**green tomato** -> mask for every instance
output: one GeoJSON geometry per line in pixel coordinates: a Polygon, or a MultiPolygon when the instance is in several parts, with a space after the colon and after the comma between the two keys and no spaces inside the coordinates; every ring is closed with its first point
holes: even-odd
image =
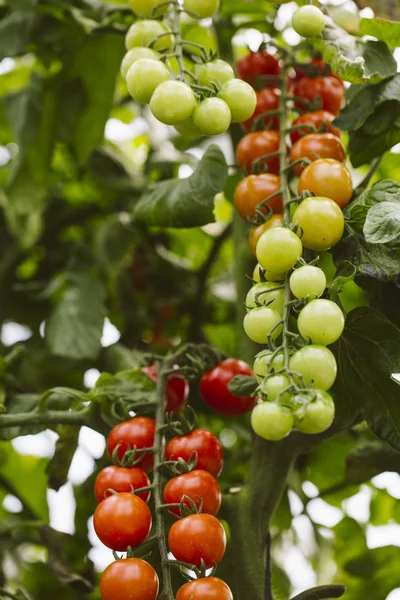
{"type": "MultiPolygon", "coordinates": [[[[168,59],[168,60],[171,71],[176,75],[180,75],[180,67],[178,61],[176,57],[172,57],[168,59]]],[[[193,72],[195,67],[194,68],[195,63],[191,60],[185,56],[183,56],[182,59],[185,70],[186,69],[191,72],[193,72]]]]}
{"type": "Polygon", "coordinates": [[[211,87],[213,83],[221,85],[234,78],[235,74],[233,69],[230,64],[220,59],[216,59],[207,63],[200,64],[196,64],[194,68],[194,73],[198,79],[198,85],[211,87]]]}
{"type": "Polygon", "coordinates": [[[135,101],[140,103],[147,104],[150,100],[157,87],[162,83],[170,80],[170,73],[166,66],[161,61],[148,58],[144,58],[136,60],[129,70],[127,76],[127,87],[130,94],[135,101]]]}
{"type": "Polygon", "coordinates": [[[220,0],[184,0],[183,8],[196,14],[197,18],[202,19],[212,17],[216,13],[219,8],[220,0]]]}
{"type": "Polygon", "coordinates": [[[256,405],[251,414],[251,424],[254,431],[258,436],[270,441],[278,441],[286,437],[292,430],[294,423],[293,415],[290,409],[281,405],[270,402],[263,402],[256,405]]]}
{"type": "Polygon", "coordinates": [[[284,357],[282,353],[277,354],[271,362],[271,359],[274,353],[269,350],[264,350],[256,356],[253,367],[254,372],[258,381],[260,382],[264,379],[266,375],[274,372],[283,368],[284,366],[284,357]]]}
{"type": "Polygon", "coordinates": [[[162,0],[129,0],[130,5],[134,13],[138,16],[142,18],[150,18],[158,17],[165,13],[168,9],[168,5],[163,6],[158,8],[157,11],[153,12],[156,6],[162,3],[162,0]]]}
{"type": "Polygon", "coordinates": [[[337,341],[343,332],[345,321],[344,316],[339,306],[330,300],[320,299],[316,299],[307,304],[301,311],[298,318],[298,328],[300,333],[305,340],[310,340],[313,344],[320,345],[330,345],[337,341]]]}
{"type": "Polygon", "coordinates": [[[234,208],[232,204],[226,199],[224,192],[217,193],[214,198],[214,207],[213,214],[216,222],[223,223],[228,223],[232,220],[234,212],[234,208]]]}
{"type": "MultiPolygon", "coordinates": [[[[126,48],[129,50],[135,47],[147,47],[156,37],[169,31],[169,28],[162,22],[154,20],[145,20],[141,21],[138,21],[132,25],[128,31],[126,38],[126,48]]],[[[164,35],[152,45],[152,49],[162,51],[170,51],[174,45],[175,39],[172,33],[169,35],[164,35]]]]}
{"type": "MultiPolygon", "coordinates": [[[[244,319],[244,329],[249,338],[253,341],[260,344],[266,344],[268,340],[268,335],[271,331],[281,320],[281,316],[277,311],[267,307],[262,307],[260,308],[256,308],[247,313],[244,319]]],[[[277,326],[272,333],[272,339],[276,339],[280,334],[282,329],[281,325],[277,326]]]]}
{"type": "Polygon", "coordinates": [[[292,19],[292,27],[300,36],[307,37],[319,36],[324,28],[325,24],[324,15],[320,9],[312,5],[305,5],[296,10],[292,19]]]}
{"type": "Polygon", "coordinates": [[[196,107],[193,114],[193,121],[195,125],[204,135],[211,136],[223,134],[227,131],[231,123],[231,114],[228,105],[223,101],[215,97],[205,99],[198,105],[196,107]]]}
{"type": "MultiPolygon", "coordinates": [[[[203,46],[209,54],[217,53],[218,49],[217,39],[211,27],[205,27],[196,24],[184,29],[183,32],[183,37],[184,41],[191,42],[203,46]]],[[[201,49],[191,45],[187,44],[184,49],[194,56],[203,57],[203,53],[201,49]]]]}
{"type": "Polygon", "coordinates": [[[299,299],[304,299],[308,297],[316,298],[322,295],[326,287],[326,277],[323,271],[317,267],[308,265],[296,269],[292,274],[290,278],[290,288],[294,296],[299,299]]]}
{"type": "Polygon", "coordinates": [[[299,238],[294,232],[287,228],[281,227],[277,227],[264,232],[261,236],[257,244],[256,251],[258,261],[263,268],[273,273],[281,274],[288,271],[293,268],[298,259],[302,256],[302,244],[299,238]]]}
{"type": "Polygon", "coordinates": [[[295,428],[302,432],[309,434],[316,434],[324,432],[330,427],[333,422],[335,414],[335,406],[332,397],[326,391],[320,390],[315,390],[316,394],[316,399],[310,402],[304,407],[296,411],[295,416],[295,428]]]}
{"type": "MultiPolygon", "coordinates": [[[[282,392],[290,386],[290,381],[287,375],[283,374],[278,374],[270,377],[263,383],[262,387],[265,394],[266,394],[269,401],[275,401],[282,392]]],[[[280,402],[286,403],[290,400],[291,394],[287,392],[280,396],[280,402]]]]}
{"type": "Polygon", "coordinates": [[[329,390],[335,382],[337,371],[337,365],[335,357],[331,351],[324,346],[311,345],[302,348],[294,353],[290,359],[289,363],[290,369],[303,376],[304,382],[307,386],[313,385],[317,388],[324,390],[329,390]]]}
{"type": "Polygon", "coordinates": [[[284,293],[283,289],[278,289],[278,284],[271,282],[265,282],[261,283],[258,283],[251,288],[247,295],[245,304],[248,311],[259,306],[268,306],[278,312],[282,315],[284,310],[284,293]]]}
{"type": "Polygon", "coordinates": [[[134,62],[142,58],[146,58],[157,59],[160,57],[159,53],[149,48],[135,47],[126,53],[121,65],[121,76],[125,79],[130,68],[134,62]]]}
{"type": "Polygon", "coordinates": [[[184,122],[190,118],[196,106],[196,99],[193,91],[186,83],[178,81],[166,81],[158,86],[153,95],[150,102],[150,108],[154,116],[160,121],[168,125],[175,125],[184,122]]]}
{"type": "Polygon", "coordinates": [[[227,103],[231,111],[233,123],[240,123],[252,117],[256,108],[257,102],[257,98],[256,93],[252,87],[247,83],[239,79],[231,79],[224,83],[221,89],[218,93],[218,97],[227,103]]]}
{"type": "Polygon", "coordinates": [[[325,197],[309,197],[302,201],[294,213],[292,219],[293,224],[298,223],[302,231],[302,243],[305,248],[318,251],[325,250],[334,246],[339,242],[343,235],[344,229],[344,217],[341,209],[332,199],[325,197]]]}
{"type": "Polygon", "coordinates": [[[191,118],[183,122],[176,124],[175,127],[176,131],[186,138],[191,139],[197,139],[203,136],[203,135],[196,126],[191,118]]]}

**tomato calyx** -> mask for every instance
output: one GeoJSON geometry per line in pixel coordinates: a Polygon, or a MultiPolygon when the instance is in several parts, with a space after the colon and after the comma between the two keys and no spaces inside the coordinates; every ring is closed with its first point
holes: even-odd
{"type": "Polygon", "coordinates": [[[190,406],[186,406],[183,412],[177,415],[173,413],[166,413],[166,426],[170,431],[176,435],[181,436],[189,434],[196,429],[198,424],[197,417],[195,412],[190,406]]]}
{"type": "Polygon", "coordinates": [[[176,475],[180,475],[191,472],[196,468],[198,461],[198,453],[194,450],[187,461],[181,457],[176,460],[167,460],[163,463],[172,473],[176,475]]]}
{"type": "Polygon", "coordinates": [[[124,444],[120,441],[114,449],[111,457],[114,464],[121,467],[129,467],[140,466],[140,464],[143,460],[146,454],[151,454],[155,452],[155,447],[145,448],[137,448],[136,446],[132,447],[128,443],[127,448],[122,458],[119,457],[119,453],[120,447],[124,444]]]}
{"type": "Polygon", "coordinates": [[[168,509],[168,512],[173,516],[178,519],[184,518],[190,515],[195,514],[201,514],[203,511],[203,500],[201,496],[197,495],[199,502],[197,506],[196,502],[189,496],[185,494],[181,498],[180,503],[173,503],[163,504],[162,508],[168,509]],[[179,515],[170,509],[179,509],[179,515]]]}

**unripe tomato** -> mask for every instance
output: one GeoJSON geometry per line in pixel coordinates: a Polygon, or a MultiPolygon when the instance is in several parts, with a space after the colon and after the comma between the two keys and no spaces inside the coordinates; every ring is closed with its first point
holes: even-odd
{"type": "Polygon", "coordinates": [[[309,197],[302,201],[295,211],[292,218],[292,223],[300,226],[302,235],[301,240],[304,247],[313,250],[319,251],[326,250],[336,245],[341,239],[343,235],[345,222],[343,214],[340,208],[334,201],[329,198],[323,197],[309,197]]]}
{"type": "Polygon", "coordinates": [[[203,136],[203,135],[196,126],[191,118],[187,120],[177,124],[174,127],[177,132],[183,136],[189,139],[197,139],[203,136]]]}
{"type": "MultiPolygon", "coordinates": [[[[186,379],[177,375],[172,375],[168,377],[166,389],[166,403],[165,412],[175,414],[181,412],[185,406],[189,393],[189,384],[186,379]]],[[[158,378],[157,367],[154,365],[142,367],[142,370],[152,381],[157,382],[158,378]]]]}
{"type": "Polygon", "coordinates": [[[178,591],[176,598],[176,600],[233,600],[232,592],[225,582],[215,577],[206,577],[191,581],[183,585],[178,591]]]}
{"type": "Polygon", "coordinates": [[[168,539],[169,549],[177,560],[191,564],[201,568],[203,560],[207,568],[209,568],[220,563],[224,555],[226,547],[226,536],[225,531],[222,525],[214,516],[206,514],[195,514],[186,517],[174,523],[169,532],[168,539]]]}
{"type": "Polygon", "coordinates": [[[125,79],[130,68],[134,62],[142,58],[159,59],[161,55],[157,52],[149,48],[145,47],[134,47],[126,53],[123,60],[121,64],[121,74],[124,80],[125,79]]]}
{"type": "Polygon", "coordinates": [[[185,83],[181,81],[165,81],[159,85],[151,97],[150,106],[151,111],[156,118],[163,123],[169,125],[175,125],[184,121],[190,118],[196,106],[196,99],[193,90],[185,83]]]}
{"type": "Polygon", "coordinates": [[[324,28],[325,24],[324,15],[320,9],[312,5],[306,5],[297,9],[293,15],[292,20],[292,27],[300,36],[307,37],[311,37],[319,35],[324,28]]]}
{"type": "Polygon", "coordinates": [[[308,404],[304,409],[300,409],[295,415],[295,428],[302,432],[309,434],[316,434],[321,433],[327,430],[333,422],[335,414],[335,406],[332,397],[326,391],[315,389],[316,399],[308,404]]]}
{"type": "MultiPolygon", "coordinates": [[[[105,468],[98,474],[95,484],[95,495],[98,502],[101,502],[107,496],[111,496],[110,489],[118,493],[127,492],[146,487],[150,485],[150,481],[146,473],[141,468],[125,468],[112,465],[105,468]]],[[[150,491],[137,494],[144,502],[148,502],[150,495],[150,491]]]]}
{"type": "Polygon", "coordinates": [[[310,265],[306,265],[295,270],[290,277],[290,288],[293,294],[296,298],[303,299],[307,298],[314,299],[322,295],[325,290],[327,283],[325,274],[323,270],[317,267],[310,265]]]}
{"type": "Polygon", "coordinates": [[[157,5],[161,4],[159,0],[129,0],[129,3],[134,13],[138,16],[142,18],[152,18],[161,16],[168,9],[168,5],[158,7],[156,11],[155,8],[157,5]]]}
{"type": "MultiPolygon", "coordinates": [[[[147,417],[134,417],[134,418],[116,425],[111,431],[107,440],[107,447],[111,458],[114,451],[118,446],[118,459],[122,460],[127,450],[147,448],[152,448],[154,444],[155,430],[155,421],[147,417]]],[[[147,472],[151,471],[154,464],[153,455],[150,453],[146,453],[138,464],[140,468],[147,472]]]]}
{"type": "Polygon", "coordinates": [[[202,19],[211,17],[219,10],[220,0],[184,0],[183,4],[185,9],[192,12],[196,14],[198,18],[202,19]]]}
{"type": "Polygon", "coordinates": [[[198,429],[187,435],[174,437],[168,444],[166,450],[166,460],[177,460],[180,458],[188,462],[194,452],[198,459],[195,469],[208,471],[216,478],[221,473],[223,465],[223,451],[221,443],[218,439],[212,432],[202,429],[198,429]]]}
{"type": "Polygon", "coordinates": [[[284,310],[284,293],[283,289],[278,289],[280,286],[276,283],[267,281],[255,284],[248,292],[245,303],[247,311],[248,311],[260,306],[267,306],[270,308],[275,310],[282,315],[284,310]]]}
{"type": "Polygon", "coordinates": [[[231,113],[229,107],[225,101],[215,97],[205,99],[195,107],[192,117],[193,122],[196,128],[204,135],[211,136],[224,134],[227,131],[231,123],[231,113]]]}
{"type": "Polygon", "coordinates": [[[265,280],[271,282],[280,282],[286,280],[287,273],[274,273],[267,271],[262,268],[260,264],[257,264],[254,270],[253,275],[253,281],[257,283],[261,283],[261,277],[260,270],[262,273],[264,278],[263,281],[265,280]]]}
{"type": "MultiPolygon", "coordinates": [[[[279,177],[271,173],[264,173],[257,175],[250,175],[245,178],[237,185],[234,195],[234,203],[237,210],[242,218],[247,221],[247,217],[256,217],[256,209],[258,205],[272,195],[279,191],[281,186],[279,177]]],[[[275,196],[261,209],[265,215],[267,211],[266,206],[269,206],[274,213],[282,213],[283,209],[283,203],[282,194],[275,196]]],[[[273,226],[274,220],[270,226],[273,226]]]]}
{"type": "MultiPolygon", "coordinates": [[[[251,130],[253,124],[259,117],[265,113],[278,110],[280,101],[281,90],[277,88],[265,88],[257,92],[257,103],[252,116],[244,122],[244,126],[247,130],[251,130]]],[[[275,115],[271,116],[266,115],[258,124],[258,127],[264,127],[273,130],[279,130],[279,116],[275,115]]]]}
{"type": "Polygon", "coordinates": [[[257,100],[256,94],[251,86],[245,82],[239,79],[230,79],[223,84],[220,91],[218,93],[218,97],[225,102],[229,107],[231,114],[232,123],[240,123],[247,120],[253,115],[256,108],[257,100]]]}
{"type": "Polygon", "coordinates": [[[195,64],[194,69],[194,73],[198,79],[198,85],[205,86],[211,87],[213,83],[221,85],[235,77],[234,71],[229,63],[219,59],[216,59],[209,62],[200,64],[195,64]]]}
{"type": "Polygon", "coordinates": [[[102,576],[100,582],[100,592],[103,600],[156,600],[159,588],[159,580],[157,574],[151,565],[141,559],[135,558],[128,558],[118,560],[112,563],[107,567],[102,576]]]}
{"type": "Polygon", "coordinates": [[[282,373],[281,374],[277,374],[270,377],[262,383],[262,388],[267,397],[269,401],[276,401],[279,396],[279,401],[284,404],[290,401],[290,392],[282,393],[290,387],[290,381],[288,376],[282,373]]]}
{"type": "MultiPolygon", "coordinates": [[[[295,85],[293,91],[293,95],[302,98],[311,102],[318,96],[321,98],[321,108],[335,115],[339,113],[344,99],[345,89],[342,81],[338,78],[334,76],[327,77],[317,77],[313,78],[305,77],[301,78],[295,85]]],[[[299,110],[304,110],[304,104],[299,102],[296,105],[299,110]]]]}
{"type": "MultiPolygon", "coordinates": [[[[310,134],[303,137],[296,142],[292,148],[290,154],[290,159],[292,163],[304,158],[306,158],[313,162],[319,159],[323,159],[327,158],[334,159],[343,163],[346,159],[346,154],[345,149],[339,138],[330,133],[320,133],[318,134],[310,134]]],[[[294,168],[295,173],[299,176],[306,167],[308,163],[298,163],[294,168]]]]}
{"type": "Polygon", "coordinates": [[[329,300],[321,299],[316,299],[307,304],[301,311],[298,318],[298,328],[300,333],[305,340],[310,340],[312,344],[319,345],[330,345],[337,341],[343,332],[345,323],[344,315],[338,305],[329,300]]]}
{"type": "MultiPolygon", "coordinates": [[[[216,516],[220,509],[222,497],[220,487],[217,481],[211,474],[206,471],[200,470],[194,470],[194,471],[175,477],[168,482],[164,488],[163,497],[165,504],[179,504],[184,495],[193,500],[199,509],[201,501],[202,503],[202,513],[209,514],[216,516]]],[[[170,511],[178,516],[182,516],[179,508],[171,508],[170,511]]],[[[189,500],[185,500],[186,506],[190,508],[189,500]]]]}
{"type": "Polygon", "coordinates": [[[162,22],[154,20],[142,20],[134,23],[130,28],[126,36],[126,49],[129,50],[135,47],[146,47],[161,34],[161,36],[153,45],[151,49],[161,51],[167,51],[172,50],[175,39],[173,34],[168,35],[162,35],[166,33],[169,32],[169,28],[162,22]]]}
{"type": "Polygon", "coordinates": [[[251,417],[251,424],[254,431],[258,436],[270,441],[278,441],[285,438],[291,431],[294,425],[294,419],[291,410],[284,406],[273,402],[262,402],[254,407],[251,417]]]}
{"type": "Polygon", "coordinates": [[[257,379],[260,383],[264,379],[267,374],[272,373],[283,368],[285,363],[284,356],[282,353],[277,354],[273,359],[274,352],[268,350],[264,350],[257,355],[254,362],[253,369],[257,379]]]}
{"type": "Polygon", "coordinates": [[[302,137],[311,133],[318,133],[324,123],[326,128],[324,132],[330,133],[340,138],[340,131],[331,125],[331,123],[335,118],[336,116],[324,110],[319,110],[312,112],[308,112],[301,115],[293,122],[293,127],[302,126],[302,129],[296,129],[290,132],[292,145],[302,137]],[[310,125],[315,128],[315,131],[309,127],[310,125]]]}
{"type": "Polygon", "coordinates": [[[252,228],[249,235],[249,245],[252,252],[255,257],[256,255],[256,247],[259,240],[262,234],[271,229],[275,227],[282,227],[284,223],[282,214],[273,214],[268,220],[261,224],[257,226],[252,228]]]}
{"type": "Polygon", "coordinates": [[[201,394],[206,403],[216,412],[226,416],[239,416],[245,414],[255,406],[256,399],[250,396],[245,396],[237,397],[228,389],[228,385],[235,376],[242,375],[253,376],[253,372],[250,366],[246,363],[237,359],[230,358],[225,360],[203,376],[200,383],[201,394]]]}
{"type": "Polygon", "coordinates": [[[268,81],[268,78],[262,78],[266,76],[279,76],[281,71],[278,58],[264,51],[258,51],[260,52],[251,53],[241,58],[238,64],[238,73],[241,79],[255,87],[260,83],[260,86],[264,88],[275,84],[268,81]]]}
{"type": "Polygon", "coordinates": [[[317,160],[306,167],[299,177],[298,190],[299,196],[304,191],[308,190],[317,196],[323,196],[331,198],[341,208],[346,207],[350,201],[353,194],[353,184],[351,175],[349,171],[343,163],[331,158],[327,158],[317,160]]]}
{"type": "Polygon", "coordinates": [[[286,272],[293,268],[298,259],[302,256],[302,243],[299,238],[294,232],[287,228],[280,227],[266,231],[260,238],[256,248],[256,251],[259,264],[268,271],[275,273],[281,273],[286,272]]]}
{"type": "Polygon", "coordinates": [[[282,318],[280,314],[275,310],[268,307],[259,307],[261,308],[256,308],[247,313],[244,319],[243,326],[248,337],[253,341],[260,344],[268,344],[268,336],[270,335],[272,339],[276,339],[280,334],[282,329],[282,325],[278,325],[282,318]]]}
{"type": "MultiPolygon", "coordinates": [[[[279,152],[280,140],[280,136],[278,132],[274,131],[261,131],[248,134],[241,139],[237,148],[237,158],[239,166],[249,174],[252,173],[254,161],[268,154],[279,152]]],[[[270,173],[275,174],[279,174],[280,164],[279,156],[261,160],[258,164],[261,171],[265,169],[270,173]]]]}
{"type": "Polygon", "coordinates": [[[305,384],[308,386],[312,385],[322,390],[329,390],[335,382],[337,371],[337,365],[335,357],[331,351],[324,346],[310,345],[297,350],[292,356],[289,363],[290,369],[302,375],[305,384]]]}
{"type": "Polygon", "coordinates": [[[154,92],[159,85],[164,82],[169,81],[170,77],[170,72],[163,62],[150,58],[142,58],[135,61],[128,71],[126,80],[129,93],[136,102],[147,104],[150,100],[154,92]]]}

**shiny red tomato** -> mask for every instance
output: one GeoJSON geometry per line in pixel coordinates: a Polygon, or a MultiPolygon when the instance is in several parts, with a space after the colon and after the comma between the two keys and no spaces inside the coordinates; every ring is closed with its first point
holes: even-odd
{"type": "MultiPolygon", "coordinates": [[[[185,495],[192,499],[198,508],[202,499],[202,512],[216,516],[218,514],[221,504],[221,492],[220,487],[217,481],[209,472],[201,470],[194,470],[194,471],[175,477],[168,482],[164,489],[164,503],[169,504],[180,503],[183,496],[185,495]]],[[[172,507],[171,512],[181,517],[180,509],[172,507]]],[[[185,500],[185,504],[190,508],[190,503],[185,500]]]]}
{"type": "Polygon", "coordinates": [[[263,233],[275,227],[283,227],[284,223],[283,214],[273,214],[267,221],[257,226],[252,228],[249,235],[249,245],[252,252],[256,258],[256,248],[258,241],[263,233]]]}
{"type": "Polygon", "coordinates": [[[318,57],[313,57],[307,64],[307,68],[308,74],[305,73],[301,65],[296,66],[295,70],[296,72],[296,80],[298,81],[305,77],[329,76],[331,74],[331,70],[329,66],[324,62],[322,58],[318,57]]]}
{"type": "Polygon", "coordinates": [[[152,519],[150,510],[145,502],[141,498],[130,493],[125,492],[107,497],[96,508],[93,522],[95,531],[101,542],[111,549],[118,551],[126,551],[129,546],[136,546],[143,542],[149,534],[152,524],[152,519]]]}
{"type": "MultiPolygon", "coordinates": [[[[146,473],[141,468],[125,468],[112,465],[105,468],[98,474],[95,484],[95,495],[98,502],[101,502],[107,496],[111,495],[109,489],[119,493],[126,492],[132,492],[132,488],[136,490],[150,485],[150,481],[146,473]]],[[[150,490],[136,495],[147,503],[150,497],[150,490]]]]}
{"type": "Polygon", "coordinates": [[[240,416],[250,411],[255,405],[257,400],[255,397],[247,396],[238,397],[233,395],[228,389],[228,385],[234,377],[240,375],[255,376],[250,366],[243,361],[236,359],[230,358],[225,360],[203,376],[200,383],[201,394],[206,403],[215,411],[225,416],[240,416]]]}
{"type": "MultiPolygon", "coordinates": [[[[234,203],[237,210],[241,217],[246,221],[250,217],[256,217],[256,209],[259,204],[270,196],[279,191],[281,186],[279,177],[271,173],[265,173],[257,175],[249,175],[238,184],[234,193],[234,203]]],[[[283,202],[282,195],[280,194],[269,200],[268,205],[274,213],[282,213],[283,209],[283,202]]],[[[267,210],[266,206],[261,210],[266,214],[267,210]]]]}
{"type": "MultiPolygon", "coordinates": [[[[336,77],[332,76],[320,77],[313,78],[305,77],[296,83],[293,89],[293,95],[302,98],[311,102],[319,95],[322,104],[321,108],[335,115],[339,113],[344,100],[345,90],[343,82],[336,77]]],[[[295,104],[298,109],[303,111],[307,108],[303,103],[299,102],[295,104]]]]}
{"type": "MultiPolygon", "coordinates": [[[[168,379],[166,390],[166,407],[165,409],[166,413],[173,413],[175,414],[181,412],[185,406],[189,393],[189,383],[183,377],[171,375],[168,379]]],[[[153,365],[141,368],[153,382],[157,382],[157,366],[153,365]]]]}
{"type": "Polygon", "coordinates": [[[290,136],[293,144],[302,137],[311,133],[316,133],[309,127],[306,125],[312,125],[317,131],[318,133],[324,123],[325,127],[325,132],[331,133],[340,139],[340,131],[332,126],[331,123],[335,118],[335,116],[327,111],[320,110],[317,111],[305,113],[297,118],[293,123],[293,127],[300,126],[305,126],[300,129],[298,129],[291,131],[290,136]]]}
{"type": "Polygon", "coordinates": [[[233,600],[233,596],[231,591],[227,584],[220,579],[213,577],[207,577],[199,579],[187,583],[182,586],[177,593],[176,600],[233,600]]]}
{"type": "Polygon", "coordinates": [[[221,443],[218,439],[212,432],[202,429],[197,429],[187,435],[173,438],[168,444],[166,450],[166,460],[177,460],[181,458],[188,462],[193,452],[197,453],[198,461],[196,465],[197,470],[203,470],[207,471],[216,477],[220,474],[223,466],[223,451],[221,443]]]}
{"type": "Polygon", "coordinates": [[[169,532],[168,538],[168,542],[170,550],[177,560],[194,565],[200,568],[203,560],[207,568],[211,568],[214,564],[219,564],[224,555],[226,547],[226,536],[225,531],[222,525],[214,516],[206,514],[197,514],[188,516],[174,523],[169,532]]]}
{"type": "MultiPolygon", "coordinates": [[[[116,425],[111,431],[107,440],[107,447],[111,458],[116,447],[119,445],[118,452],[118,457],[121,461],[127,450],[131,449],[152,448],[154,444],[155,430],[155,421],[147,417],[134,417],[134,418],[116,425]]],[[[153,455],[150,453],[144,453],[142,460],[136,465],[147,472],[151,471],[154,465],[153,455]]]]}
{"type": "Polygon", "coordinates": [[[254,87],[256,87],[258,83],[261,87],[268,87],[268,85],[274,85],[274,83],[269,82],[268,76],[279,76],[281,71],[278,58],[264,51],[249,54],[240,59],[237,66],[239,77],[250,84],[254,87]]]}
{"type": "Polygon", "coordinates": [[[104,572],[100,581],[100,592],[103,600],[156,600],[159,588],[159,580],[156,572],[151,565],[141,559],[135,558],[126,558],[111,563],[104,572]]]}
{"type": "MultiPolygon", "coordinates": [[[[280,140],[280,136],[278,132],[274,131],[260,131],[248,134],[242,138],[237,147],[237,158],[239,166],[249,174],[253,172],[253,162],[268,154],[279,152],[280,140]]],[[[280,163],[279,156],[261,160],[258,164],[260,171],[266,170],[270,173],[274,174],[278,174],[280,169],[280,163]]]]}
{"type": "MultiPolygon", "coordinates": [[[[346,154],[345,149],[339,138],[330,133],[324,133],[320,134],[312,134],[304,136],[295,143],[291,150],[290,157],[291,163],[303,158],[307,158],[313,162],[321,158],[331,158],[343,163],[346,159],[346,154]]],[[[295,174],[300,175],[308,163],[299,163],[294,168],[295,174]]]]}
{"type": "MultiPolygon", "coordinates": [[[[265,88],[257,92],[257,103],[255,111],[250,119],[246,120],[243,124],[247,130],[251,130],[253,124],[259,117],[265,113],[278,110],[280,101],[281,91],[277,88],[265,88]]],[[[266,116],[261,121],[257,121],[258,128],[267,128],[273,130],[279,130],[279,117],[275,115],[273,116],[266,116]]]]}

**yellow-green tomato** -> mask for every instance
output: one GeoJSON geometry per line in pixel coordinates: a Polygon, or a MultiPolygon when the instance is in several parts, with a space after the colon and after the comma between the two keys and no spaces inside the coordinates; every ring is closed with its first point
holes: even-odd
{"type": "Polygon", "coordinates": [[[281,274],[288,271],[293,268],[298,259],[302,256],[302,243],[299,238],[294,232],[287,228],[281,227],[277,227],[267,231],[261,235],[257,244],[256,251],[258,262],[264,269],[273,273],[281,274]]]}
{"type": "Polygon", "coordinates": [[[333,385],[335,381],[337,373],[337,365],[335,357],[331,351],[324,346],[310,345],[297,350],[291,357],[289,363],[290,369],[301,375],[306,386],[314,386],[322,390],[329,390],[333,385]]]}
{"type": "Polygon", "coordinates": [[[175,39],[173,34],[166,35],[162,35],[170,31],[168,27],[162,22],[154,20],[144,20],[142,21],[138,21],[132,25],[128,31],[126,38],[126,48],[129,50],[135,47],[146,47],[161,34],[162,36],[151,46],[152,49],[160,51],[168,51],[172,49],[174,44],[175,39]]]}
{"type": "Polygon", "coordinates": [[[316,298],[322,295],[326,287],[326,277],[322,269],[310,265],[297,268],[292,274],[290,278],[290,288],[294,296],[299,299],[304,299],[308,297],[312,298],[316,298]]]}
{"type": "Polygon", "coordinates": [[[235,77],[234,71],[230,64],[220,59],[217,59],[209,62],[195,65],[194,72],[198,79],[198,85],[211,87],[213,83],[221,85],[235,77]]]}
{"type": "Polygon", "coordinates": [[[284,293],[283,289],[279,289],[279,285],[272,282],[263,282],[255,285],[250,289],[247,295],[245,304],[248,311],[259,306],[268,306],[283,315],[284,307],[284,293]]]}
{"type": "Polygon", "coordinates": [[[227,103],[230,109],[233,123],[241,123],[253,116],[257,103],[257,98],[256,93],[252,87],[247,83],[239,79],[231,79],[223,84],[221,89],[218,93],[218,97],[227,103]]]}
{"type": "Polygon", "coordinates": [[[249,338],[253,341],[260,344],[266,344],[268,341],[268,335],[270,334],[272,339],[276,339],[280,334],[282,329],[281,325],[277,326],[281,320],[281,316],[277,311],[267,307],[263,307],[259,308],[256,308],[247,313],[244,319],[244,329],[249,338]]]}
{"type": "Polygon", "coordinates": [[[300,36],[307,37],[311,37],[319,35],[323,30],[325,25],[324,16],[321,10],[315,6],[311,5],[305,5],[296,10],[292,18],[292,27],[300,36]]]}
{"type": "Polygon", "coordinates": [[[295,413],[295,428],[302,432],[309,434],[316,434],[324,432],[330,427],[333,422],[335,414],[335,407],[332,397],[326,391],[320,390],[315,390],[316,394],[316,399],[307,404],[306,406],[295,413]]]}
{"type": "Polygon", "coordinates": [[[145,47],[135,47],[127,52],[121,64],[121,76],[125,79],[130,68],[134,62],[142,58],[148,58],[157,59],[161,56],[159,53],[149,48],[145,47]]]}
{"type": "Polygon", "coordinates": [[[186,83],[179,81],[166,81],[158,86],[153,95],[150,102],[150,108],[154,116],[160,121],[168,125],[175,125],[184,121],[188,120],[191,116],[196,106],[196,99],[193,90],[186,83]]]}
{"type": "Polygon", "coordinates": [[[157,10],[154,9],[158,5],[163,3],[158,0],[129,0],[130,5],[134,13],[138,16],[142,18],[153,18],[158,17],[165,13],[168,8],[168,4],[157,8],[157,10]]]}
{"type": "Polygon", "coordinates": [[[321,299],[316,299],[307,304],[301,311],[298,318],[298,328],[300,333],[305,340],[310,340],[313,344],[320,345],[330,345],[337,341],[343,332],[345,321],[343,313],[337,304],[329,300],[321,299]]]}
{"type": "Polygon", "coordinates": [[[326,250],[334,246],[339,242],[343,235],[344,229],[344,217],[341,209],[334,201],[326,197],[309,197],[302,201],[294,213],[292,219],[293,224],[298,223],[302,231],[302,243],[305,248],[318,251],[326,250]]]}
{"type": "Polygon", "coordinates": [[[135,101],[140,103],[147,104],[150,100],[157,87],[162,83],[170,80],[170,73],[166,66],[161,61],[148,58],[141,58],[134,62],[127,74],[127,87],[130,94],[135,101]]]}
{"type": "Polygon", "coordinates": [[[198,18],[202,19],[212,17],[216,13],[219,8],[220,0],[185,0],[183,5],[185,9],[194,13],[198,18]]]}
{"type": "Polygon", "coordinates": [[[196,126],[191,118],[181,123],[179,123],[174,126],[177,132],[188,139],[197,139],[203,136],[203,135],[196,126]]]}
{"type": "Polygon", "coordinates": [[[231,123],[231,114],[228,105],[223,101],[215,97],[207,98],[197,105],[193,114],[193,121],[195,125],[204,135],[211,136],[223,134],[227,131],[231,123]]]}
{"type": "Polygon", "coordinates": [[[285,390],[290,386],[290,381],[287,375],[283,374],[277,374],[269,377],[265,381],[262,385],[262,388],[267,397],[269,401],[276,401],[280,395],[279,401],[284,403],[290,400],[290,392],[281,393],[285,390]]]}
{"type": "Polygon", "coordinates": [[[254,372],[258,381],[260,382],[264,379],[267,374],[272,373],[281,369],[284,367],[284,357],[282,353],[277,354],[273,359],[274,353],[269,350],[264,350],[256,356],[253,367],[254,372]]]}
{"type": "Polygon", "coordinates": [[[256,405],[251,414],[251,424],[254,431],[258,436],[270,441],[278,441],[284,439],[292,430],[294,423],[294,419],[291,410],[284,406],[270,402],[263,402],[256,405]]]}

